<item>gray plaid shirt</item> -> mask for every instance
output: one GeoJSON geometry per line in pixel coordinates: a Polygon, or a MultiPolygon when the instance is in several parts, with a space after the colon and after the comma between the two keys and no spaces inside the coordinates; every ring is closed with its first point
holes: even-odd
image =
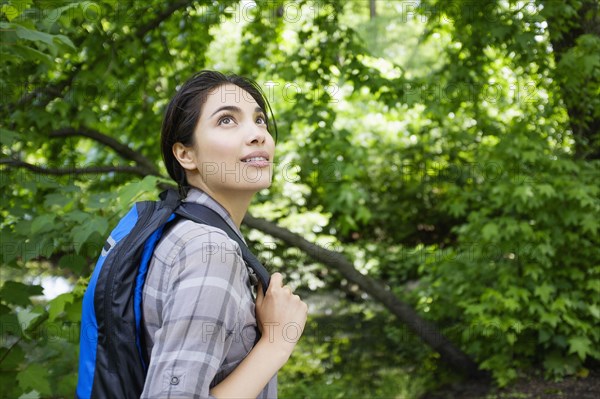
{"type": "MultiPolygon", "coordinates": [[[[143,316],[147,349],[150,356],[150,363],[142,398],[210,398],[209,390],[229,375],[251,350],[257,338],[258,331],[255,318],[254,301],[249,280],[249,276],[238,245],[219,229],[185,220],[179,222],[164,233],[153,254],[143,292],[143,316]]],[[[192,188],[186,200],[203,204],[218,212],[231,227],[242,237],[227,211],[208,195],[192,188]]],[[[258,398],[277,398],[277,376],[275,375],[260,394],[258,398]]]]}

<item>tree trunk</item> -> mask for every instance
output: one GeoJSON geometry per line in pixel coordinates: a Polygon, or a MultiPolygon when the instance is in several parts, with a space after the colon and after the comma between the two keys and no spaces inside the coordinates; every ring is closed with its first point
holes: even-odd
{"type": "Polygon", "coordinates": [[[377,14],[376,11],[376,0],[370,0],[369,4],[370,12],[370,18],[371,20],[375,18],[377,14]]]}
{"type": "MultiPolygon", "coordinates": [[[[577,157],[584,159],[600,159],[600,112],[594,107],[589,105],[589,98],[581,93],[576,88],[570,87],[563,77],[569,75],[572,71],[562,70],[558,67],[556,73],[569,119],[569,123],[575,140],[575,150],[577,157]]],[[[571,17],[566,17],[562,14],[556,13],[549,15],[547,22],[554,56],[557,65],[559,64],[564,54],[576,46],[578,38],[586,33],[600,37],[600,14],[598,0],[583,0],[576,13],[571,17]]],[[[588,76],[591,81],[586,82],[586,85],[594,85],[598,87],[600,82],[592,76],[588,76]]],[[[587,93],[593,96],[597,93],[587,93]]]]}
{"type": "Polygon", "coordinates": [[[356,284],[365,292],[380,302],[404,323],[426,343],[439,353],[442,359],[449,365],[454,368],[462,371],[470,377],[485,377],[485,373],[480,372],[476,363],[466,354],[450,342],[446,337],[442,335],[438,328],[426,320],[422,318],[407,304],[398,299],[385,285],[357,271],[351,262],[340,253],[326,249],[310,242],[302,237],[267,220],[256,218],[248,214],[244,219],[244,223],[249,226],[283,241],[288,245],[298,248],[315,260],[340,272],[343,277],[356,284]]]}

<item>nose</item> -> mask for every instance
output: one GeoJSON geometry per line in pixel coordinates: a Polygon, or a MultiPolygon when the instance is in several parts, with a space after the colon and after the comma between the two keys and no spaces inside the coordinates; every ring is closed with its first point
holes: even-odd
{"type": "Polygon", "coordinates": [[[266,140],[266,136],[268,133],[265,129],[255,125],[256,124],[252,124],[252,128],[251,126],[248,135],[247,143],[250,144],[264,144],[266,140]]]}

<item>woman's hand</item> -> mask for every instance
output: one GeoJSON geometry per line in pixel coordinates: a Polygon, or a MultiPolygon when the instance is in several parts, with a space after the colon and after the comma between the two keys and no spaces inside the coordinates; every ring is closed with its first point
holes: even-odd
{"type": "Polygon", "coordinates": [[[256,316],[258,326],[262,334],[261,341],[270,343],[288,357],[292,352],[302,333],[306,322],[308,309],[307,304],[302,301],[298,295],[294,295],[289,287],[283,285],[283,279],[281,273],[274,273],[271,277],[270,285],[265,295],[261,286],[259,286],[256,301],[256,316]]]}
{"type": "Polygon", "coordinates": [[[288,360],[303,331],[307,316],[307,306],[298,296],[293,294],[289,287],[283,285],[281,273],[273,273],[267,293],[263,294],[263,289],[259,286],[256,302],[256,311],[257,323],[262,333],[261,338],[244,359],[228,376],[211,390],[212,397],[220,398],[230,398],[257,397],[266,384],[288,360]]]}

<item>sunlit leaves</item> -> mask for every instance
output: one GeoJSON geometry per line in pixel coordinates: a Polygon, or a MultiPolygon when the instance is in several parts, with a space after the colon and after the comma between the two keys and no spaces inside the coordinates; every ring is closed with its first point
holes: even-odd
{"type": "MultiPolygon", "coordinates": [[[[88,275],[107,233],[134,201],[152,199],[167,180],[117,172],[91,173],[88,168],[140,166],[104,143],[81,137],[51,137],[59,128],[92,129],[114,139],[161,167],[159,136],[162,113],[170,97],[190,74],[205,67],[240,72],[255,78],[268,94],[280,128],[277,171],[272,188],[261,192],[252,212],[335,250],[349,254],[364,273],[383,280],[399,295],[408,298],[433,320],[461,331],[455,340],[503,385],[537,361],[553,376],[576,372],[585,359],[598,359],[599,334],[592,329],[599,319],[599,212],[598,163],[581,158],[577,145],[592,153],[598,143],[581,140],[572,127],[585,128],[600,111],[598,90],[599,42],[596,34],[579,35],[570,49],[557,49],[553,44],[577,31],[578,13],[584,1],[467,1],[377,2],[378,16],[370,20],[366,1],[325,1],[73,2],[58,8],[34,1],[2,4],[3,75],[1,187],[5,195],[2,211],[3,266],[71,276],[88,275]],[[16,161],[29,162],[33,170],[12,167],[16,161]],[[582,110],[581,117],[572,118],[566,107],[582,110]]],[[[38,344],[31,333],[0,362],[2,385],[8,380],[12,390],[0,396],[47,395],[47,379],[58,398],[73,384],[75,359],[58,360],[58,352],[74,354],[76,338],[38,344]],[[44,361],[53,371],[27,367],[44,361]],[[34,378],[41,381],[37,394],[31,386],[34,378]],[[27,359],[23,349],[39,349],[27,359]]],[[[29,329],[45,315],[66,330],[76,319],[84,282],[74,287],[78,294],[67,293],[33,309],[41,288],[7,280],[1,289],[0,319],[4,326],[15,326],[10,343],[22,334],[20,321],[29,329]]],[[[290,274],[301,289],[313,291],[342,287],[359,302],[361,294],[303,253],[268,242],[258,231],[247,234],[274,267],[290,274]]],[[[343,362],[336,346],[316,344],[313,358],[303,353],[293,372],[328,379],[313,367],[332,348],[336,362],[343,362]]]]}

